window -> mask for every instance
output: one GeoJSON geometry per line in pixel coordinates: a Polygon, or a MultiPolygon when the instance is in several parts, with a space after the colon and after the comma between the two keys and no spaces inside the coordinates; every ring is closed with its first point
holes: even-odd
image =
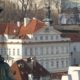
{"type": "Polygon", "coordinates": [[[49,47],[46,47],[46,54],[50,54],[49,53],[48,50],[49,52],[49,47]]]}
{"type": "Polygon", "coordinates": [[[52,45],[51,50],[51,54],[53,54],[53,53],[54,49],[53,51],[54,47],[52,45]]]}
{"type": "Polygon", "coordinates": [[[46,34],[45,39],[48,40],[48,35],[47,36],[46,34]]]}
{"type": "Polygon", "coordinates": [[[11,55],[11,49],[7,49],[9,50],[9,55],[11,55]]]}
{"type": "Polygon", "coordinates": [[[54,66],[54,60],[52,58],[51,62],[51,66],[54,66]]]}
{"type": "Polygon", "coordinates": [[[43,47],[40,47],[40,52],[42,56],[43,54],[43,47]]]}
{"type": "Polygon", "coordinates": [[[76,47],[74,45],[73,50],[76,51],[76,47]]]}
{"type": "Polygon", "coordinates": [[[40,40],[43,40],[43,36],[40,36],[40,40]]]}
{"type": "Polygon", "coordinates": [[[58,40],[58,35],[56,35],[56,40],[58,40]]]}
{"type": "Polygon", "coordinates": [[[21,54],[20,53],[20,50],[18,48],[17,50],[17,55],[21,54]]]}
{"type": "Polygon", "coordinates": [[[75,58],[73,60],[75,66],[76,62],[76,59],[75,58]]]}
{"type": "Polygon", "coordinates": [[[56,47],[56,54],[60,53],[59,52],[59,47],[56,47]]]}
{"type": "Polygon", "coordinates": [[[33,54],[32,48],[30,48],[30,56],[34,55],[33,54]]]}
{"type": "Polygon", "coordinates": [[[36,40],[39,38],[35,37],[35,41],[36,40]]]}
{"type": "Polygon", "coordinates": [[[15,49],[13,49],[13,55],[15,55],[15,49]]]}
{"type": "Polygon", "coordinates": [[[64,48],[65,47],[61,46],[61,53],[64,53],[64,48]]]}
{"type": "Polygon", "coordinates": [[[1,55],[3,53],[3,49],[1,47],[1,55]]]}
{"type": "Polygon", "coordinates": [[[5,55],[6,51],[6,48],[0,48],[0,53],[4,55],[5,55]]]}
{"type": "Polygon", "coordinates": [[[7,48],[2,49],[4,50],[3,53],[6,54],[7,52],[7,48]]]}
{"type": "Polygon", "coordinates": [[[25,48],[25,55],[27,56],[28,55],[27,52],[27,48],[25,48]]]}
{"type": "Polygon", "coordinates": [[[39,54],[38,53],[38,49],[39,48],[35,47],[35,55],[39,54]]]}
{"type": "Polygon", "coordinates": [[[46,68],[50,67],[49,66],[49,62],[48,59],[45,60],[46,64],[46,68]]]}
{"type": "Polygon", "coordinates": [[[68,60],[66,60],[66,67],[68,67],[68,60]]]}
{"type": "Polygon", "coordinates": [[[64,67],[64,61],[63,60],[61,61],[62,67],[64,67]]]}
{"type": "Polygon", "coordinates": [[[56,66],[58,69],[59,65],[59,61],[56,61],[56,66]]]}
{"type": "Polygon", "coordinates": [[[51,40],[53,40],[53,35],[51,35],[51,40]]]}

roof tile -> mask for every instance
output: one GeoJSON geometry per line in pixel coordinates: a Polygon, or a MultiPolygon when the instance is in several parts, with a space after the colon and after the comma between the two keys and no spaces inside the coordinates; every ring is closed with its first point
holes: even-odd
{"type": "Polygon", "coordinates": [[[21,35],[25,36],[27,34],[32,34],[36,32],[45,27],[47,26],[42,22],[36,19],[32,19],[26,26],[22,25],[19,33],[19,36],[23,36],[21,35]]]}

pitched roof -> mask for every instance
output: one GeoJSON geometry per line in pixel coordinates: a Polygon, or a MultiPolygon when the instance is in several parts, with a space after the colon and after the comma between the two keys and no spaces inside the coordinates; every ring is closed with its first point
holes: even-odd
{"type": "Polygon", "coordinates": [[[19,27],[17,27],[17,25],[13,23],[7,23],[6,28],[4,33],[9,35],[13,35],[17,34],[17,33],[19,29],[19,27]]]}
{"type": "Polygon", "coordinates": [[[33,34],[43,28],[47,26],[42,22],[41,21],[36,19],[32,19],[26,26],[22,25],[19,33],[19,36],[26,36],[26,34],[33,34]]]}
{"type": "Polygon", "coordinates": [[[29,74],[31,70],[30,69],[25,63],[25,61],[21,59],[22,60],[19,60],[12,64],[11,69],[15,79],[18,80],[25,80],[25,78],[28,79],[28,74],[29,74]]]}
{"type": "Polygon", "coordinates": [[[17,25],[18,24],[12,23],[8,23],[0,24],[0,35],[5,34],[12,35],[16,35],[20,37],[21,38],[29,38],[27,34],[32,34],[38,31],[46,26],[44,23],[39,20],[35,19],[33,19],[25,26],[21,24],[19,28],[17,25]]]}
{"type": "Polygon", "coordinates": [[[62,71],[64,72],[59,72],[51,73],[51,78],[54,79],[61,79],[62,75],[64,75],[68,73],[66,72],[62,71]]]}
{"type": "Polygon", "coordinates": [[[33,73],[34,75],[38,75],[38,76],[45,76],[50,74],[44,67],[36,61],[35,65],[33,66],[33,73]],[[35,65],[36,65],[36,66],[35,65]]]}
{"type": "Polygon", "coordinates": [[[13,73],[16,80],[24,79],[22,80],[27,79],[28,75],[29,74],[33,74],[33,76],[40,76],[38,77],[42,76],[46,76],[50,74],[44,67],[43,69],[43,65],[42,67],[36,60],[36,63],[33,62],[33,65],[30,60],[29,62],[27,59],[30,59],[28,58],[25,60],[21,59],[22,60],[19,60],[12,64],[11,69],[13,73]],[[32,69],[32,67],[33,67],[33,68],[32,69]],[[14,75],[14,73],[15,73],[15,74],[14,75]]]}
{"type": "Polygon", "coordinates": [[[4,34],[6,28],[6,24],[0,24],[0,35],[4,34]]]}

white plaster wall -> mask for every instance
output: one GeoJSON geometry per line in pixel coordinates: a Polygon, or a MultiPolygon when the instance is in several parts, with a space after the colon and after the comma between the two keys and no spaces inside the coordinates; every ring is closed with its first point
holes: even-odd
{"type": "MultiPolygon", "coordinates": [[[[61,42],[63,43],[60,42],[56,43],[58,42],[54,43],[56,42],[48,43],[39,43],[41,44],[35,43],[33,45],[33,41],[31,45],[31,41],[29,45],[29,43],[23,46],[23,50],[27,49],[27,54],[25,54],[27,55],[23,54],[23,57],[36,56],[37,60],[46,68],[48,68],[46,69],[52,72],[55,71],[61,71],[65,70],[66,71],[67,70],[69,65],[70,65],[70,60],[69,47],[69,43],[67,42],[61,42]],[[56,65],[56,61],[58,60],[59,64],[57,65],[59,65],[57,69],[56,65]],[[51,64],[51,60],[54,60],[54,64],[52,67],[51,64]],[[30,47],[32,50],[32,55],[30,55],[31,51],[30,53],[30,47]],[[56,54],[56,47],[58,47],[58,51],[56,54]],[[64,65],[63,67],[61,62],[63,59],[63,63],[64,65]],[[52,49],[52,54],[51,52],[52,49]]],[[[23,52],[25,52],[24,50],[23,52]]]]}
{"type": "Polygon", "coordinates": [[[68,74],[62,76],[61,80],[80,80],[80,67],[78,66],[70,66],[68,70],[68,74]]]}

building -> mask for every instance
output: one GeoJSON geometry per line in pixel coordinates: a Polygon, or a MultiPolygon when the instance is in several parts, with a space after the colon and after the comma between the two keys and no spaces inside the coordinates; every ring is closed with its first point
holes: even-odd
{"type": "Polygon", "coordinates": [[[64,75],[63,75],[61,80],[80,80],[80,76],[79,78],[80,74],[80,67],[78,66],[70,66],[68,70],[68,74],[64,75]],[[75,76],[76,76],[76,77],[75,78],[75,76]]]}
{"type": "Polygon", "coordinates": [[[70,58],[69,49],[70,39],[68,38],[63,38],[59,35],[61,35],[61,33],[51,28],[49,29],[48,27],[47,29],[35,34],[33,38],[31,40],[27,40],[28,42],[29,43],[25,43],[22,47],[23,49],[21,50],[25,51],[23,53],[23,57],[26,56],[24,57],[29,56],[36,56],[36,58],[39,62],[41,64],[49,71],[52,72],[58,71],[62,71],[60,72],[67,70],[68,66],[72,63],[70,63],[70,58]]]}
{"type": "MultiPolygon", "coordinates": [[[[24,59],[28,57],[36,57],[37,61],[46,69],[51,73],[53,74],[54,73],[60,72],[62,73],[67,71],[69,66],[72,65],[73,65],[73,63],[77,61],[79,61],[79,55],[75,54],[76,59],[76,61],[74,57],[74,62],[72,62],[73,61],[72,54],[72,50],[74,53],[74,43],[75,45],[78,50],[80,50],[79,48],[80,40],[79,41],[76,40],[76,43],[78,44],[75,44],[75,41],[73,42],[74,39],[77,39],[76,37],[76,35],[73,39],[72,36],[68,35],[69,36],[65,35],[63,37],[62,33],[54,29],[52,25],[51,27],[49,21],[46,20],[45,23],[38,20],[34,18],[33,19],[29,21],[29,18],[26,24],[25,21],[26,23],[26,19],[24,19],[24,24],[20,24],[20,22],[19,21],[17,25],[15,24],[6,23],[8,24],[0,24],[0,54],[4,57],[6,62],[7,62],[11,65],[12,64],[16,61],[20,59],[24,59]],[[45,24],[49,25],[47,26],[47,28],[45,24]],[[78,59],[77,57],[78,55],[78,59]]],[[[79,39],[80,39],[80,37],[78,37],[79,39]]]]}
{"type": "Polygon", "coordinates": [[[71,56],[72,60],[72,65],[75,65],[80,64],[79,60],[80,62],[80,56],[79,58],[80,54],[80,37],[79,33],[65,33],[64,36],[67,37],[71,38],[70,49],[71,56]]]}
{"type": "Polygon", "coordinates": [[[44,79],[49,80],[50,78],[50,73],[42,66],[36,61],[36,58],[35,60],[29,57],[29,58],[17,60],[11,67],[12,72],[16,80],[37,80],[35,79],[39,80],[43,80],[44,79]]]}
{"type": "MultiPolygon", "coordinates": [[[[61,32],[60,32],[56,30],[52,27],[49,27],[49,26],[45,29],[33,34],[34,37],[30,39],[27,37],[30,35],[26,36],[25,34],[27,33],[25,31],[27,30],[27,26],[17,27],[16,25],[8,24],[7,23],[7,27],[5,23],[5,25],[1,25],[0,28],[1,26],[0,35],[1,33],[0,38],[1,42],[0,43],[1,44],[0,53],[6,58],[8,63],[11,64],[15,61],[19,59],[29,57],[31,56],[35,56],[39,63],[43,65],[46,69],[52,73],[53,72],[62,71],[60,72],[65,71],[67,71],[69,65],[71,65],[70,58],[70,54],[69,50],[70,44],[70,38],[65,38],[61,37],[61,32]],[[19,32],[16,31],[19,29],[19,32]]],[[[31,28],[27,31],[30,31],[26,34],[28,34],[35,32],[40,28],[40,24],[38,23],[34,20],[30,25],[27,25],[31,28]],[[34,29],[32,28],[35,27],[34,29]]],[[[42,27],[42,24],[41,25],[42,27]]]]}

